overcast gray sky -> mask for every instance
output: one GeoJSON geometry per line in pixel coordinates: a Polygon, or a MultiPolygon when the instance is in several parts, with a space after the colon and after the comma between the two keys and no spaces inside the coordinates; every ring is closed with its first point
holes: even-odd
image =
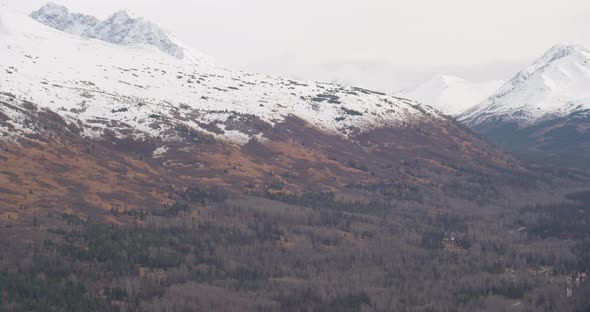
{"type": "MultiPolygon", "coordinates": [[[[389,91],[407,87],[434,74],[456,74],[474,80],[506,78],[541,54],[554,44],[564,42],[590,44],[590,0],[288,0],[54,0],[55,3],[66,5],[73,11],[90,14],[102,18],[117,10],[125,9],[137,16],[142,16],[161,24],[187,44],[212,56],[220,63],[238,69],[284,75],[304,79],[336,81],[355,84],[389,91]]],[[[26,13],[48,2],[44,0],[0,0],[14,8],[26,13]]]]}

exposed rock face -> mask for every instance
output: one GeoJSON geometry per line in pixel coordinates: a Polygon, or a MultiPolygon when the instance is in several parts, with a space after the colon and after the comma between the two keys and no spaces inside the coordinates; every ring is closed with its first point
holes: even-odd
{"type": "Polygon", "coordinates": [[[190,52],[170,34],[157,25],[142,18],[133,18],[125,11],[118,11],[105,20],[101,21],[95,17],[87,15],[72,13],[66,7],[60,6],[50,2],[30,15],[34,19],[41,23],[53,28],[72,34],[89,38],[93,38],[115,44],[124,45],[134,45],[143,44],[153,46],[170,55],[183,60],[190,52]]]}
{"type": "Polygon", "coordinates": [[[86,34],[91,29],[100,23],[100,22],[97,18],[87,15],[72,13],[65,7],[54,4],[50,2],[38,10],[33,12],[30,16],[39,22],[56,29],[69,33],[81,36],[86,34]]]}

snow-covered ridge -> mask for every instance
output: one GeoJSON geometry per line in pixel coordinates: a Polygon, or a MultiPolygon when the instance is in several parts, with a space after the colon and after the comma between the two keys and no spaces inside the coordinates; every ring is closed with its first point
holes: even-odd
{"type": "Polygon", "coordinates": [[[68,8],[49,2],[38,10],[31,13],[31,17],[39,22],[48,26],[71,34],[100,40],[121,45],[150,45],[155,47],[168,54],[180,59],[188,59],[192,61],[205,62],[211,63],[212,59],[199,52],[188,49],[173,36],[162,28],[155,24],[142,18],[133,18],[125,11],[118,11],[105,20],[101,21],[93,16],[74,13],[71,13],[68,8]]]}
{"type": "Polygon", "coordinates": [[[335,134],[346,135],[378,127],[406,125],[426,121],[446,119],[438,111],[412,101],[377,92],[327,83],[303,82],[257,74],[244,73],[178,59],[148,46],[122,46],[75,36],[44,26],[25,16],[2,10],[0,16],[8,30],[8,34],[0,34],[0,40],[7,47],[0,50],[0,91],[10,93],[58,113],[68,122],[78,124],[87,136],[100,137],[108,133],[121,137],[157,137],[167,140],[177,140],[181,135],[189,136],[197,130],[218,138],[243,143],[262,135],[263,131],[291,116],[301,118],[316,127],[335,134]]]}
{"type": "Polygon", "coordinates": [[[577,111],[590,109],[590,51],[583,46],[566,44],[554,46],[529,66],[516,75],[489,98],[461,115],[460,119],[472,125],[480,124],[491,118],[517,122],[522,125],[532,124],[550,118],[565,116],[577,111]]]}
{"type": "Polygon", "coordinates": [[[485,99],[499,88],[505,82],[496,80],[481,82],[471,82],[456,76],[444,75],[438,75],[412,88],[406,89],[399,92],[401,96],[416,100],[433,107],[448,115],[453,116],[459,115],[485,99]]]}

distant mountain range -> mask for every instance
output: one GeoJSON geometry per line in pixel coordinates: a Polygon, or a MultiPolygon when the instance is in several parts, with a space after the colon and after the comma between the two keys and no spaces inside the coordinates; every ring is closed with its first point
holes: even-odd
{"type": "Polygon", "coordinates": [[[456,76],[444,75],[437,75],[432,78],[414,87],[400,91],[399,96],[410,98],[431,106],[444,113],[451,116],[456,116],[464,112],[475,104],[483,101],[491,94],[500,88],[504,82],[497,80],[481,82],[471,82],[456,76]]]}
{"type": "Polygon", "coordinates": [[[543,55],[506,82],[496,81],[473,83],[458,77],[439,75],[413,88],[401,91],[397,95],[420,101],[456,118],[461,122],[495,142],[514,151],[543,159],[560,160],[568,165],[590,163],[590,51],[583,46],[572,44],[560,44],[551,48],[543,55]]]}

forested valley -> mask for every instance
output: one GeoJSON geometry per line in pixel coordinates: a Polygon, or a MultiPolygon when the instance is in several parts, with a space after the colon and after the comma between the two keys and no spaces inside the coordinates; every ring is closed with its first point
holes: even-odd
{"type": "Polygon", "coordinates": [[[107,217],[83,219],[73,214],[35,216],[32,226],[47,237],[40,243],[25,246],[4,239],[0,262],[0,311],[366,311],[587,311],[590,306],[590,286],[586,275],[590,266],[590,191],[568,193],[556,202],[528,204],[526,199],[499,200],[475,203],[469,201],[429,198],[418,201],[372,200],[345,200],[335,193],[309,191],[299,196],[267,191],[237,194],[218,188],[205,189],[190,187],[177,194],[175,203],[153,211],[130,211],[113,207],[107,217]]]}

